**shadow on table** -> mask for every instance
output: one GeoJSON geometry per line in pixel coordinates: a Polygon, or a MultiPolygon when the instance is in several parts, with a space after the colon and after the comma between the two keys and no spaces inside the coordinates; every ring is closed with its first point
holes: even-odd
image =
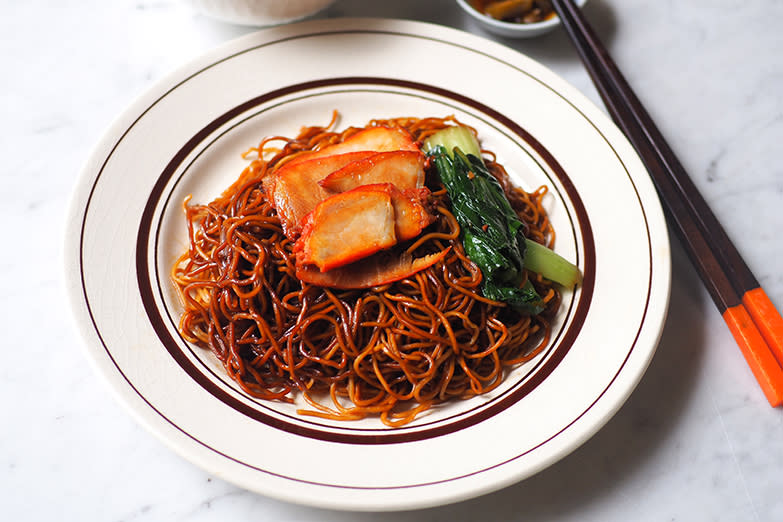
{"type": "MultiPolygon", "coordinates": [[[[495,520],[516,520],[522,515],[526,521],[557,520],[571,516],[608,497],[626,480],[642,469],[647,461],[654,459],[658,450],[678,424],[691,395],[694,381],[703,357],[704,331],[693,325],[703,324],[704,302],[698,278],[678,243],[672,240],[673,270],[671,303],[659,347],[644,377],[625,405],[596,435],[567,457],[533,477],[494,493],[452,505],[412,512],[372,514],[374,522],[427,522],[474,520],[483,513],[495,520]]],[[[368,519],[368,514],[323,511],[303,507],[303,512],[311,511],[314,520],[362,521],[368,519]]]]}
{"type": "Polygon", "coordinates": [[[508,488],[476,499],[445,507],[408,515],[404,520],[462,520],[460,513],[479,513],[485,509],[499,520],[511,520],[523,513],[525,520],[557,520],[573,514],[611,494],[623,481],[643,468],[646,461],[655,458],[656,452],[677,425],[690,397],[704,350],[704,332],[693,325],[703,324],[704,306],[699,296],[703,294],[696,275],[678,244],[673,241],[673,273],[671,302],[661,341],[651,364],[640,384],[620,411],[591,439],[570,455],[541,473],[508,488]]]}
{"type": "MultiPolygon", "coordinates": [[[[557,27],[550,32],[534,38],[512,39],[495,36],[488,32],[477,22],[463,13],[462,18],[455,18],[453,26],[470,31],[471,33],[488,37],[520,52],[539,62],[551,67],[555,64],[565,62],[578,62],[579,58],[568,36],[562,27],[557,27]]],[[[611,7],[603,0],[591,0],[582,8],[585,16],[604,45],[610,47],[616,28],[616,21],[611,7]]]]}
{"type": "MultiPolygon", "coordinates": [[[[397,0],[393,2],[368,2],[364,0],[338,0],[334,5],[319,15],[319,17],[374,17],[397,18],[435,23],[460,29],[494,40],[521,52],[540,62],[545,63],[578,60],[566,33],[561,27],[541,36],[527,39],[510,39],[497,36],[485,30],[482,26],[463,11],[454,0],[397,0]]],[[[605,45],[609,46],[615,30],[615,19],[610,5],[604,0],[589,0],[582,10],[605,45]]]]}

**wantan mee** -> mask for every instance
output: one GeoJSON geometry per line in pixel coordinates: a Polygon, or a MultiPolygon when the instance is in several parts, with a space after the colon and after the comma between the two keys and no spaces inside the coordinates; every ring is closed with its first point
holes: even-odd
{"type": "MultiPolygon", "coordinates": [[[[301,414],[348,421],[376,415],[388,426],[404,425],[434,405],[486,393],[499,385],[510,369],[534,357],[548,344],[551,320],[560,305],[560,285],[512,260],[498,279],[467,253],[491,248],[491,235],[503,234],[523,252],[552,251],[530,245],[552,246],[555,235],[543,206],[546,186],[529,193],[517,188],[489,150],[470,154],[435,143],[450,132],[467,133],[475,143],[475,132],[452,117],[373,120],[365,126],[335,131],[336,114],[327,126],[304,127],[296,138],[270,136],[244,154],[250,163],[233,184],[210,204],[184,204],[190,247],[174,264],[171,274],[182,299],[181,334],[188,341],[211,351],[245,393],[256,398],[292,402],[298,393],[309,406],[297,410],[301,414]],[[473,226],[470,222],[471,202],[461,202],[445,181],[471,183],[479,177],[506,202],[485,211],[497,217],[473,226]],[[469,157],[462,179],[441,171],[456,168],[469,157]]],[[[573,278],[562,283],[569,286],[579,281],[573,278]]]]}

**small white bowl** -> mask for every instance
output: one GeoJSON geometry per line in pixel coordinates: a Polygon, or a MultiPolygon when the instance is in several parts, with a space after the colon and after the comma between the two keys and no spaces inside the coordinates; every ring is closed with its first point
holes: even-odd
{"type": "Polygon", "coordinates": [[[241,25],[264,26],[281,24],[301,19],[319,12],[332,4],[336,0],[182,0],[196,11],[213,18],[227,22],[241,25]]]}
{"type": "MultiPolygon", "coordinates": [[[[500,21],[478,11],[470,4],[468,0],[456,0],[462,9],[476,20],[487,30],[497,35],[512,38],[526,38],[538,36],[546,33],[552,30],[561,23],[558,16],[556,16],[545,21],[536,23],[516,23],[500,21]]],[[[576,5],[580,8],[585,4],[587,0],[575,0],[576,5]]]]}

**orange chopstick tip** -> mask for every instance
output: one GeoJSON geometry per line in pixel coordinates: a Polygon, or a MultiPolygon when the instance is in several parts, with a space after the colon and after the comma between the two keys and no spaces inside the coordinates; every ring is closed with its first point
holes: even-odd
{"type": "Polygon", "coordinates": [[[722,315],[741,350],[749,366],[770,404],[774,407],[783,406],[783,369],[749,314],[743,305],[738,305],[726,309],[722,315]]]}
{"type": "Polygon", "coordinates": [[[783,366],[783,318],[769,298],[763,288],[759,287],[748,291],[742,296],[742,301],[755,324],[769,346],[781,366],[783,366]]]}

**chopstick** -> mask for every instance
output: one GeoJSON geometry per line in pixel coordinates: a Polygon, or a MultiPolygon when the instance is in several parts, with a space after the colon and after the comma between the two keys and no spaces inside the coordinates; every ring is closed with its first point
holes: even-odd
{"type": "Polygon", "coordinates": [[[783,405],[783,319],[733,244],[668,144],[602,44],[572,0],[552,0],[553,6],[577,50],[610,114],[640,155],[657,189],[674,229],[771,405],[783,405]]]}

